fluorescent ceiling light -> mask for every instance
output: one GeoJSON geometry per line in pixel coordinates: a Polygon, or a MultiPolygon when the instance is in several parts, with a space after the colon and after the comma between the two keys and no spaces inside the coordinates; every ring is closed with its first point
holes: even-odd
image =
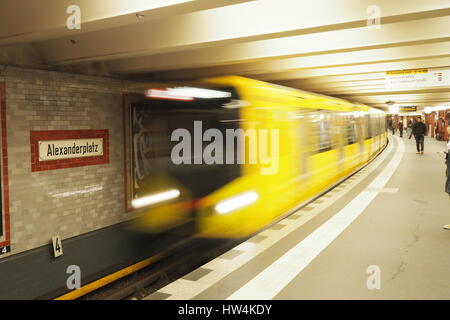
{"type": "Polygon", "coordinates": [[[431,111],[441,111],[445,110],[450,109],[450,106],[438,106],[430,108],[433,110],[431,111]]]}
{"type": "Polygon", "coordinates": [[[180,193],[180,191],[176,189],[172,189],[167,191],[143,197],[132,200],[132,205],[134,208],[138,208],[165,201],[179,197],[180,193]]]}
{"type": "Polygon", "coordinates": [[[169,88],[165,90],[159,89],[149,89],[144,92],[147,97],[154,98],[168,99],[177,100],[183,100],[190,101],[196,98],[202,98],[206,99],[211,98],[230,98],[232,93],[222,91],[206,89],[190,87],[178,87],[176,88],[169,88]]]}
{"type": "Polygon", "coordinates": [[[171,94],[178,96],[188,97],[203,98],[226,98],[231,97],[231,93],[222,91],[208,89],[189,87],[179,87],[175,88],[170,88],[166,90],[171,94]]]}
{"type": "Polygon", "coordinates": [[[166,90],[156,89],[149,89],[145,91],[145,96],[150,98],[163,99],[176,100],[187,101],[191,101],[194,99],[191,97],[177,96],[170,93],[166,90]]]}
{"type": "Polygon", "coordinates": [[[151,0],[153,1],[145,0],[139,0],[129,1],[126,6],[126,8],[122,8],[121,6],[124,1],[122,0],[110,0],[111,4],[119,10],[121,10],[116,13],[119,15],[126,14],[135,13],[167,7],[185,3],[193,1],[194,0],[151,0]]]}
{"type": "Polygon", "coordinates": [[[256,201],[259,197],[257,193],[255,192],[248,192],[241,194],[222,201],[217,204],[216,203],[215,209],[218,213],[223,214],[230,212],[239,208],[241,208],[250,204],[256,201]]]}
{"type": "Polygon", "coordinates": [[[395,114],[399,113],[399,111],[400,111],[398,106],[390,106],[389,108],[389,112],[395,114]]]}
{"type": "Polygon", "coordinates": [[[382,110],[375,108],[370,108],[369,110],[369,114],[385,114],[386,112],[382,110]]]}

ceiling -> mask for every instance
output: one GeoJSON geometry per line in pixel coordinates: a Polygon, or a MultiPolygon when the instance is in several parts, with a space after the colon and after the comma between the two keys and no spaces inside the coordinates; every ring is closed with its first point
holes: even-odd
{"type": "Polygon", "coordinates": [[[426,106],[450,105],[450,85],[416,85],[403,88],[386,86],[386,71],[411,69],[450,70],[450,2],[446,0],[234,0],[57,0],[1,0],[0,5],[0,64],[36,65],[73,70],[96,70],[125,77],[137,76],[143,79],[173,80],[235,74],[334,96],[383,108],[387,107],[386,101],[395,101],[395,105],[417,105],[419,110],[426,106]],[[69,30],[65,24],[73,12],[67,13],[67,8],[74,4],[79,6],[81,15],[81,29],[69,30]],[[377,25],[377,11],[381,16],[377,25]]]}

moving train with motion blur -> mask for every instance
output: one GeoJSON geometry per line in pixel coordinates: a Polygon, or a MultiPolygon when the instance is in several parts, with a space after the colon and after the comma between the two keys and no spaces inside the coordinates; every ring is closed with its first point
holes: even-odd
{"type": "Polygon", "coordinates": [[[146,100],[131,104],[129,109],[131,158],[131,203],[136,216],[130,223],[131,229],[151,233],[167,232],[188,224],[196,237],[219,238],[241,238],[249,236],[276,221],[335,185],[376,156],[387,145],[386,120],[385,113],[377,109],[335,98],[236,76],[227,76],[207,79],[188,85],[146,90],[146,100]]]}

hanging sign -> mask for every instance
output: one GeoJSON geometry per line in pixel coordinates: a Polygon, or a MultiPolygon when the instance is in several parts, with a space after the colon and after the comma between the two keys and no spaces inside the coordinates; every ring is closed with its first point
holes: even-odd
{"type": "Polygon", "coordinates": [[[415,69],[394,71],[390,71],[386,72],[385,87],[391,89],[397,89],[412,88],[425,87],[448,86],[450,85],[450,69],[437,68],[435,69],[415,69]]]}
{"type": "Polygon", "coordinates": [[[417,110],[417,106],[401,106],[400,109],[400,111],[405,112],[416,112],[417,110]]]}

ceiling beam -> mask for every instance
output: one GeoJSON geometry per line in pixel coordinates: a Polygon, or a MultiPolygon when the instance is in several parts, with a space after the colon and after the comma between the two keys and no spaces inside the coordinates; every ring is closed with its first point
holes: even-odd
{"type": "Polygon", "coordinates": [[[395,70],[423,68],[434,68],[450,66],[450,57],[442,57],[444,58],[423,59],[402,61],[398,62],[378,63],[364,64],[353,66],[333,67],[327,68],[309,69],[297,71],[267,74],[254,76],[257,79],[267,81],[293,79],[309,78],[314,77],[357,74],[368,73],[377,73],[395,70]]]}
{"type": "Polygon", "coordinates": [[[34,42],[104,30],[147,22],[151,20],[167,18],[172,16],[247,2],[256,0],[155,0],[149,1],[133,0],[33,0],[1,0],[0,5],[0,45],[10,45],[15,43],[34,42]],[[66,22],[70,15],[66,9],[71,5],[79,5],[81,16],[81,30],[68,30],[66,22]]]}
{"type": "MultiPolygon", "coordinates": [[[[220,54],[224,48],[215,48],[207,49],[205,53],[200,50],[196,52],[185,52],[160,56],[153,56],[106,62],[107,67],[111,72],[122,73],[149,71],[164,69],[163,79],[176,79],[181,77],[185,79],[209,77],[219,75],[236,74],[250,77],[258,74],[282,72],[296,70],[350,65],[356,65],[374,62],[388,62],[426,58],[425,59],[449,55],[450,51],[450,41],[439,42],[376,49],[349,51],[325,54],[316,54],[310,52],[299,57],[263,60],[247,63],[238,63],[234,60],[229,60],[229,64],[223,65],[226,60],[218,61],[220,54]],[[215,65],[207,67],[195,68],[200,65],[215,65]],[[192,67],[183,70],[188,65],[192,67]]],[[[406,40],[400,34],[398,41],[406,40]]],[[[239,50],[229,50],[235,52],[243,52],[239,50]]],[[[350,30],[348,36],[353,36],[350,30]]]]}
{"type": "MultiPolygon", "coordinates": [[[[386,29],[390,24],[419,19],[429,19],[449,15],[448,2],[443,0],[426,1],[409,0],[407,7],[400,1],[379,0],[378,4],[382,10],[382,26],[379,30],[367,28],[367,8],[374,3],[370,0],[355,0],[337,1],[333,0],[313,1],[283,0],[285,1],[257,1],[170,17],[132,25],[95,32],[78,34],[72,36],[40,43],[39,47],[50,64],[78,63],[138,56],[159,54],[238,43],[317,33],[321,33],[345,29],[360,28],[367,29],[360,40],[374,37],[378,34],[386,34],[386,29]],[[366,31],[371,30],[371,37],[366,31]],[[75,46],[70,40],[75,41],[75,46]]],[[[445,25],[433,29],[447,30],[445,25]]],[[[419,29],[414,32],[420,35],[423,31],[419,29]]],[[[293,51],[289,46],[286,51],[293,51]]],[[[255,54],[250,50],[248,54],[255,54]]],[[[351,39],[340,38],[347,41],[351,39]]]]}

